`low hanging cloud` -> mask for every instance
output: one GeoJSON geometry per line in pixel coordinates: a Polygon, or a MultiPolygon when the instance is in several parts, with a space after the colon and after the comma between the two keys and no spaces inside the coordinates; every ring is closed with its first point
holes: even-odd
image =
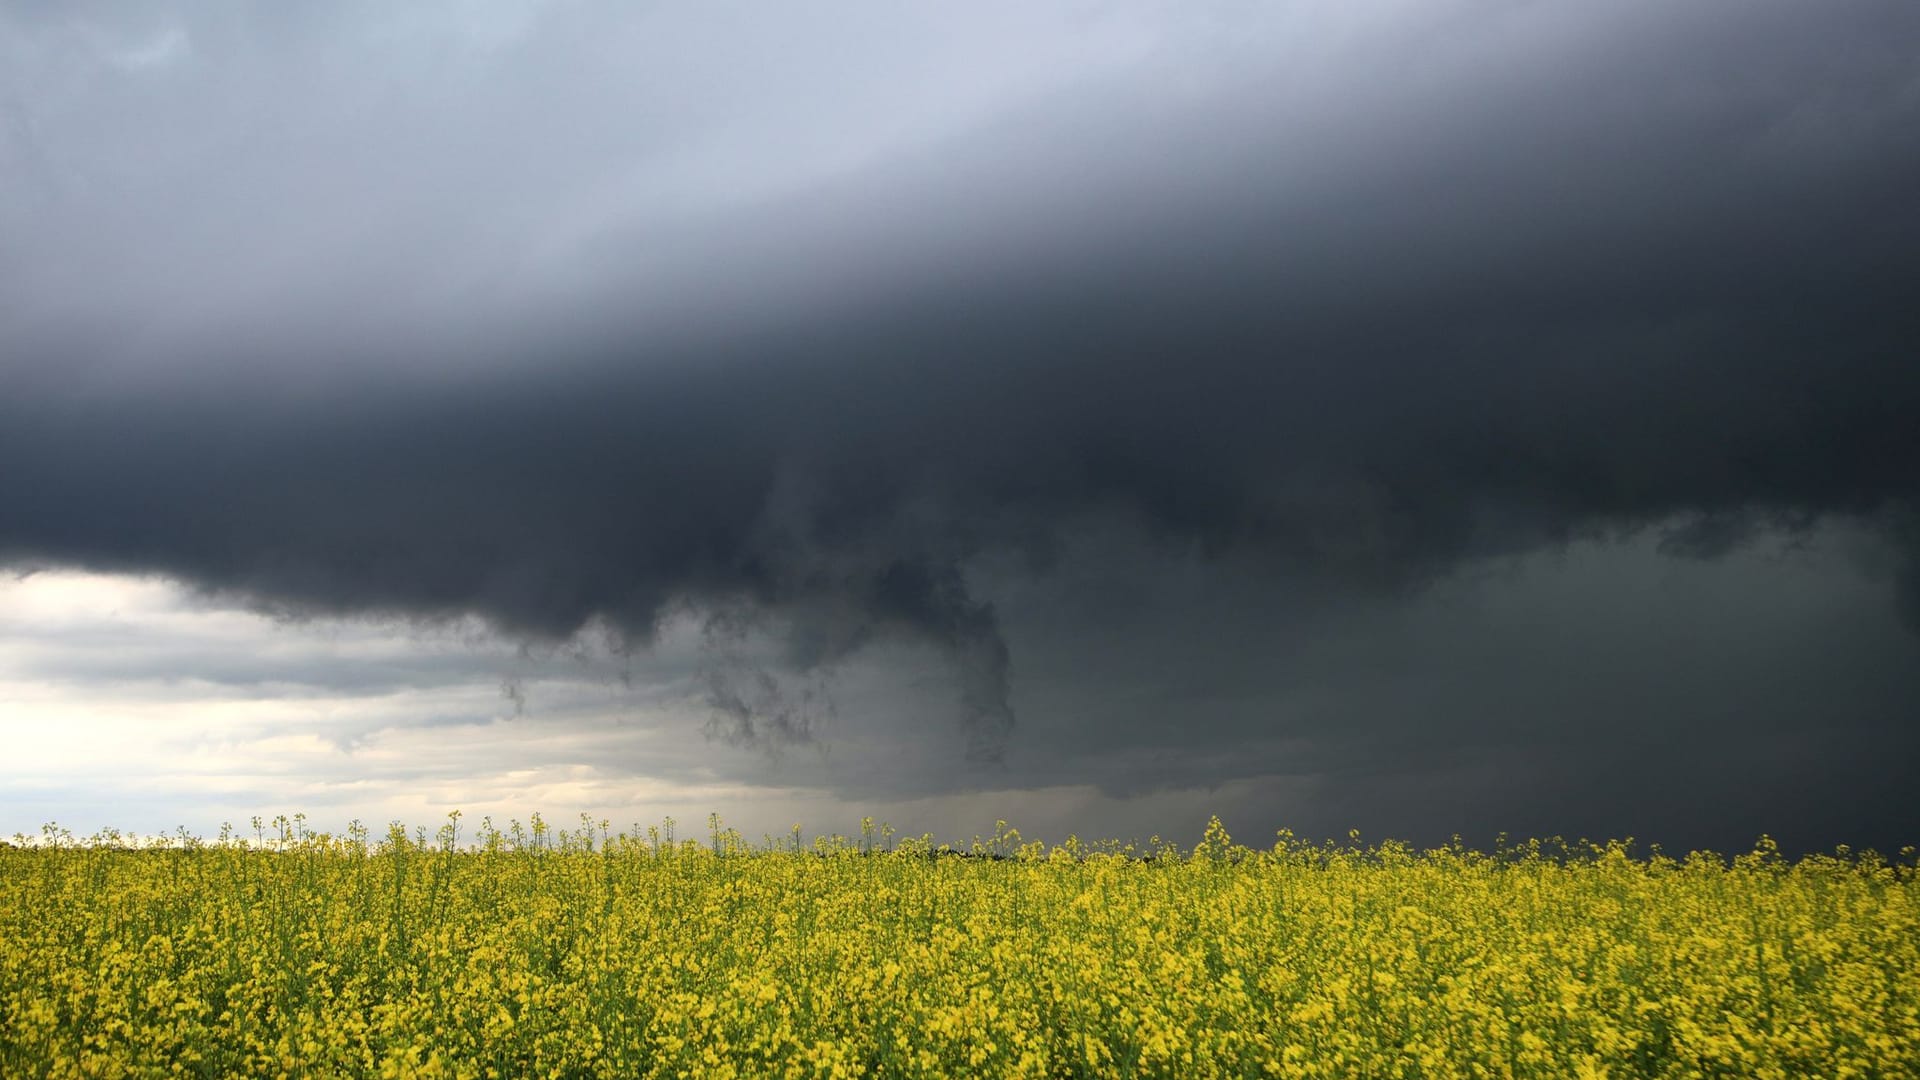
{"type": "Polygon", "coordinates": [[[513,636],[558,641],[599,619],[642,646],[676,613],[779,635],[781,664],[715,680],[711,700],[736,738],[806,738],[814,705],[783,690],[881,643],[929,647],[947,659],[974,757],[1002,756],[1017,663],[980,570],[1046,576],[1087,533],[1132,530],[1153,550],[1360,596],[1397,596],[1477,561],[1662,527],[1674,556],[1716,558],[1756,535],[1838,520],[1876,530],[1909,560],[1896,587],[1920,620],[1914,517],[1920,498],[1920,323],[1907,283],[1920,278],[1920,8],[1891,0],[1826,11],[1789,3],[1622,4],[1583,10],[1499,3],[1282,5],[1267,11],[893,13],[837,28],[782,12],[698,19],[586,5],[540,9],[503,25],[413,21],[380,9],[9,13],[0,68],[0,561],[165,574],[273,611],[437,619],[478,614],[513,636]]]}

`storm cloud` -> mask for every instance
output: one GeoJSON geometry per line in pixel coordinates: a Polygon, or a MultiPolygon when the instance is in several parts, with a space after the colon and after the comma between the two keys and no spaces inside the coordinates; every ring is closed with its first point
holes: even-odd
{"type": "MultiPolygon", "coordinates": [[[[1012,768],[1022,656],[1006,598],[1076,580],[1089,549],[1129,551],[1119,579],[1200,573],[1186,603],[1210,646],[1279,639],[1363,608],[1399,609],[1473,568],[1588,541],[1720,561],[1765,538],[1843,529],[1892,553],[1884,587],[1920,629],[1920,319],[1910,283],[1920,278],[1920,8],[1891,0],[1820,9],[1788,2],[1563,6],[1477,3],[952,10],[668,14],[569,4],[498,24],[381,9],[86,9],[0,20],[0,561],[167,576],[272,612],[486,620],[509,636],[550,643],[603,624],[643,647],[675,616],[781,643],[772,668],[714,675],[709,697],[735,738],[807,738],[814,706],[781,688],[879,649],[930,648],[949,674],[925,715],[959,714],[968,754],[1012,768]],[[1238,625],[1217,616],[1237,592],[1271,601],[1238,625]]],[[[1427,753],[1474,743],[1477,720],[1441,707],[1416,730],[1427,753]]],[[[1876,730],[1920,705],[1909,680],[1852,709],[1876,730]]],[[[1370,714],[1389,729],[1414,708],[1382,691],[1370,714]]],[[[1130,645],[1078,668],[1101,683],[1130,645]]],[[[1223,754],[1260,730],[1221,720],[1223,754]]],[[[1111,789],[1171,782],[1146,765],[1111,789]]],[[[1644,700],[1595,709],[1599,729],[1644,700]]],[[[1746,730],[1729,716],[1708,741],[1746,730]]]]}

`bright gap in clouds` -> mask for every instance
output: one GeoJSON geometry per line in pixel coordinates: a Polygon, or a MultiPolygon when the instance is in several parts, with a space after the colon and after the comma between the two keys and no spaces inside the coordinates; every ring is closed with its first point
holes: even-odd
{"type": "MultiPolygon", "coordinates": [[[[673,818],[695,824],[719,808],[734,826],[782,834],[795,822],[835,832],[873,811],[946,822],[963,819],[970,795],[861,802],[826,789],[740,779],[757,768],[779,773],[779,752],[832,757],[831,743],[780,750],[708,737],[710,676],[716,657],[701,620],[689,616],[666,626],[655,644],[639,653],[592,631],[559,646],[518,646],[473,621],[435,624],[372,620],[286,620],[227,607],[167,579],[49,571],[0,579],[0,725],[10,750],[0,769],[0,834],[34,833],[49,820],[84,834],[106,826],[144,835],[181,825],[204,835],[260,814],[306,812],[319,828],[339,830],[347,821],[436,823],[450,810],[524,819],[534,811],[563,822],[580,811],[627,826],[673,818]]],[[[1041,817],[1114,803],[1088,789],[1069,787],[991,795],[987,817],[1045,803],[1041,817]]],[[[725,656],[736,663],[752,645],[734,644],[725,656]]],[[[859,701],[859,678],[846,680],[859,701]]]]}
{"type": "MultiPolygon", "coordinates": [[[[7,765],[0,766],[0,816],[7,831],[30,828],[23,816],[48,812],[75,826],[107,825],[145,830],[181,822],[196,827],[286,808],[329,819],[437,816],[452,807],[501,804],[555,807],[584,803],[581,784],[602,740],[617,737],[629,759],[637,746],[657,753],[664,768],[686,759],[689,729],[660,721],[688,712],[690,690],[684,678],[641,684],[622,681],[618,655],[581,646],[562,655],[536,657],[470,623],[431,626],[364,620],[286,621],[217,606],[170,581],[52,571],[0,583],[0,713],[9,717],[7,765]],[[528,681],[537,684],[539,709],[522,711],[528,681]]],[[[712,795],[696,783],[638,778],[626,786],[665,805],[712,795]]],[[[661,672],[686,656],[685,635],[669,634],[650,661],[661,672]]]]}
{"type": "MultiPolygon", "coordinates": [[[[431,824],[458,808],[470,822],[490,813],[500,823],[538,813],[565,826],[581,812],[628,829],[675,818],[693,835],[716,810],[748,835],[853,831],[868,814],[961,840],[976,821],[988,832],[997,815],[1062,830],[1102,821],[1117,833],[1146,835],[1179,821],[1272,793],[1277,781],[1259,777],[1141,797],[1115,796],[1086,783],[897,798],[850,798],[829,788],[741,779],[755,767],[780,772],[766,750],[709,738],[702,629],[691,617],[667,628],[653,647],[638,655],[589,638],[537,651],[504,640],[475,623],[429,625],[361,620],[285,620],[222,607],[166,579],[50,571],[0,579],[0,733],[10,749],[0,769],[0,835],[33,834],[50,821],[81,834],[108,827],[144,836],[181,825],[201,835],[279,813],[306,812],[318,829],[338,831],[349,822],[431,824]]],[[[822,745],[785,751],[831,766],[831,731],[822,745]]],[[[857,675],[844,690],[860,701],[857,675]]]]}

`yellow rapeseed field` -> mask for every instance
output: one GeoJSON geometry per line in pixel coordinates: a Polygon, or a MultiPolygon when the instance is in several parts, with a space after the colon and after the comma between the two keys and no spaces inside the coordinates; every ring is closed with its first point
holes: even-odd
{"type": "Polygon", "coordinates": [[[614,833],[597,821],[559,832],[536,819],[531,827],[386,835],[311,836],[298,820],[211,842],[47,835],[0,850],[0,1073],[7,1077],[259,1076],[264,1077],[1076,1077],[1906,1077],[1920,1075],[1920,882],[1910,862],[1846,854],[1786,861],[1766,842],[1742,857],[1632,858],[1624,845],[1525,845],[1493,852],[1302,844],[1285,834],[1264,850],[1234,845],[1217,823],[1193,851],[1025,843],[1010,829],[952,856],[879,828],[803,845],[795,834],[750,842],[716,825],[694,842],[661,828],[614,833]]]}

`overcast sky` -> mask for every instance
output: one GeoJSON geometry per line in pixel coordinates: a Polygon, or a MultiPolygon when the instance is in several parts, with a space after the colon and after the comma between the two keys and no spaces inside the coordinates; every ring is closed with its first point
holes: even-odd
{"type": "Polygon", "coordinates": [[[1283,825],[1311,835],[1631,835],[1671,847],[1920,843],[1920,321],[1920,8],[1907,1],[1427,2],[881,5],[67,5],[0,9],[0,738],[0,833],[63,824],[155,829],[303,809],[325,825],[445,814],[727,818],[750,832],[852,828],[863,813],[962,839],[1004,817],[1039,835],[1194,837],[1210,811],[1255,842],[1283,825]]]}

